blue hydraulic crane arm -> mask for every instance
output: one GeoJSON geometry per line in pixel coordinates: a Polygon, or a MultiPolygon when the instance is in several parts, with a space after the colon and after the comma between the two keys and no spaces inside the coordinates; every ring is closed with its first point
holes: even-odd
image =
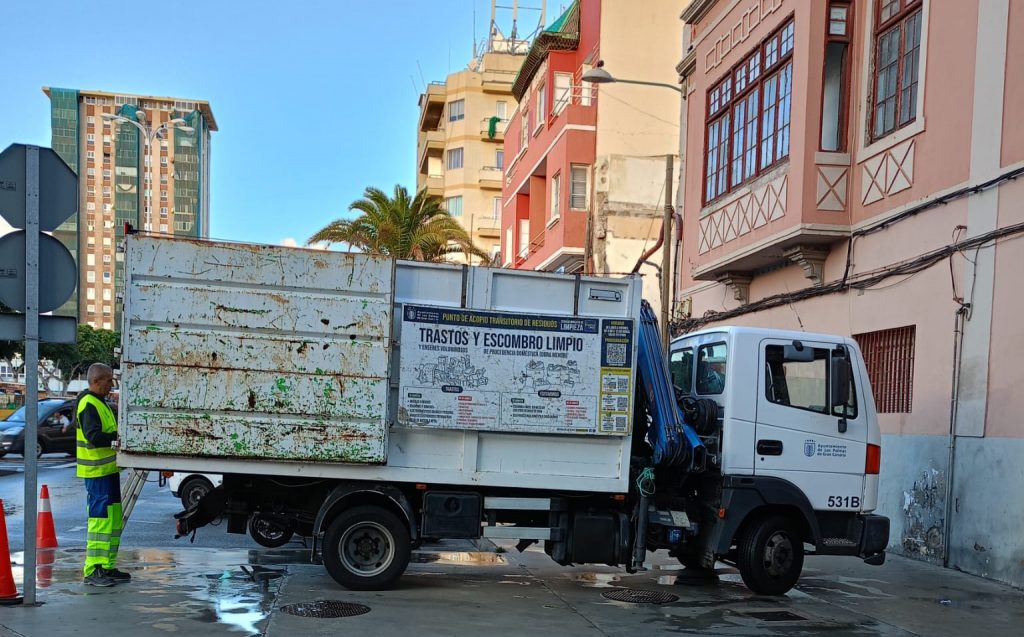
{"type": "Polygon", "coordinates": [[[691,470],[703,445],[695,430],[685,422],[683,414],[677,402],[666,356],[663,354],[656,316],[648,301],[642,301],[638,354],[639,388],[643,391],[651,418],[647,439],[652,448],[654,465],[683,467],[691,470]]]}

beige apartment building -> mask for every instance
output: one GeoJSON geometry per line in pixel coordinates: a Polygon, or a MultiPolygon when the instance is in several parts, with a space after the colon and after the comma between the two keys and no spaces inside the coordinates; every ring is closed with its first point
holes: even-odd
{"type": "Polygon", "coordinates": [[[116,251],[126,223],[142,231],[200,238],[209,236],[210,182],[210,138],[217,125],[208,101],[44,87],[43,91],[51,100],[51,146],[79,176],[79,214],[65,222],[55,233],[76,257],[79,267],[79,285],[74,297],[57,313],[79,316],[79,321],[101,329],[120,330],[120,305],[118,295],[123,286],[123,255],[116,251]]]}
{"type": "MultiPolygon", "coordinates": [[[[515,108],[512,83],[522,62],[526,48],[509,41],[497,40],[485,52],[474,59],[466,69],[448,75],[446,82],[431,82],[419,99],[420,110],[417,149],[417,190],[425,188],[429,194],[441,198],[447,210],[458,219],[480,249],[494,257],[500,249],[500,227],[503,175],[505,163],[503,144],[509,115],[515,108]]],[[[451,261],[466,262],[465,256],[452,256],[451,261]]]]}

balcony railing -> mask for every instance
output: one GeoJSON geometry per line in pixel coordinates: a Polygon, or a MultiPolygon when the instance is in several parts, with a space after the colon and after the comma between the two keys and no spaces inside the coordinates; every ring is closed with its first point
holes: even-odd
{"type": "Polygon", "coordinates": [[[481,120],[480,129],[481,139],[486,141],[503,142],[509,120],[504,118],[486,117],[481,120]]]}
{"type": "Polygon", "coordinates": [[[424,182],[424,186],[426,189],[428,195],[439,197],[443,196],[444,192],[444,179],[442,175],[428,175],[424,182]]]}
{"type": "Polygon", "coordinates": [[[486,70],[482,72],[482,87],[485,92],[493,92],[510,93],[512,84],[518,71],[510,70],[486,70]]]}
{"type": "Polygon", "coordinates": [[[423,144],[420,153],[418,164],[421,173],[428,173],[427,157],[432,155],[440,157],[443,153],[445,145],[445,132],[441,130],[427,132],[424,137],[423,144]]]}
{"type": "Polygon", "coordinates": [[[490,166],[485,166],[480,169],[478,175],[479,184],[481,188],[492,189],[502,189],[503,173],[501,168],[490,166]]]}

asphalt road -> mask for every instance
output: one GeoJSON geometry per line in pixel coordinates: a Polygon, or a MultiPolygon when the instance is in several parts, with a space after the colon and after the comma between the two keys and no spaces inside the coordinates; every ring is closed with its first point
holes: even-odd
{"type": "MultiPolygon", "coordinates": [[[[39,461],[38,486],[46,484],[49,490],[58,543],[61,548],[85,546],[87,517],[84,484],[75,474],[75,459],[62,454],[47,454],[39,461]]],[[[158,486],[156,473],[151,473],[122,536],[121,548],[178,548],[190,545],[187,538],[175,540],[173,515],[182,509],[180,501],[172,496],[168,488],[158,486]]],[[[11,472],[0,477],[0,491],[8,534],[9,547],[12,552],[24,550],[24,485],[23,462],[21,456],[6,456],[0,460],[0,474],[11,472]]],[[[227,534],[225,524],[201,528],[195,537],[195,547],[240,549],[261,548],[247,535],[227,534]]],[[[301,541],[293,540],[289,547],[302,548],[301,541]]],[[[123,481],[128,473],[122,473],[123,481]]]]}

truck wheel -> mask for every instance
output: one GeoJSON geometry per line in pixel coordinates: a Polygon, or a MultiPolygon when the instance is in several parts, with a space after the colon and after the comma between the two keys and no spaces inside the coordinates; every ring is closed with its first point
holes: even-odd
{"type": "Polygon", "coordinates": [[[746,529],[740,539],[737,564],[742,578],[747,587],[755,593],[767,595],[782,595],[793,587],[801,574],[804,556],[802,537],[791,522],[784,515],[771,515],[752,522],[746,529]]]}
{"type": "Polygon", "coordinates": [[[283,524],[277,520],[264,517],[254,513],[249,519],[248,530],[251,537],[262,546],[269,548],[278,548],[288,543],[294,534],[294,525],[290,523],[283,524]]]}
{"type": "Polygon", "coordinates": [[[187,510],[197,505],[200,499],[204,497],[213,490],[213,485],[205,478],[201,476],[195,476],[186,480],[180,485],[179,490],[180,498],[184,509],[187,510]]]}
{"type": "Polygon", "coordinates": [[[329,573],[336,582],[350,590],[385,590],[391,587],[403,573],[408,565],[411,555],[410,535],[405,523],[389,510],[376,506],[359,506],[341,513],[329,526],[324,537],[324,563],[329,573]]]}

